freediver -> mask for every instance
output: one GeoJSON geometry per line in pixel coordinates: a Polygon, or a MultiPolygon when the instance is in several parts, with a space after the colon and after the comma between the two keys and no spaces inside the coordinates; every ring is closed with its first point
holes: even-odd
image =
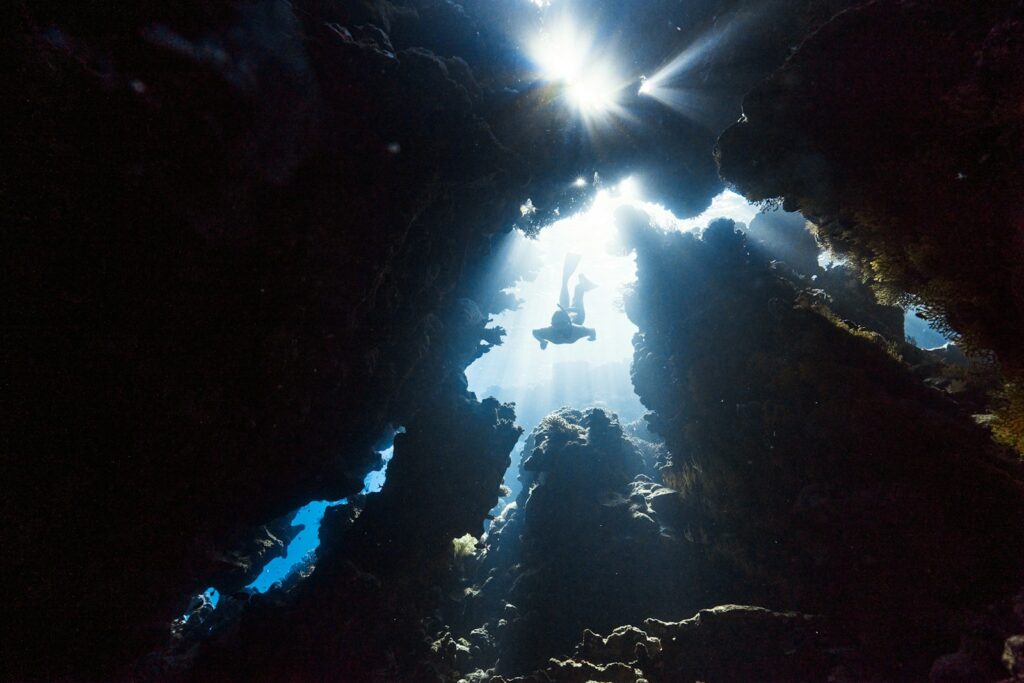
{"type": "Polygon", "coordinates": [[[580,274],[575,285],[571,307],[570,307],[568,284],[581,259],[581,255],[570,253],[565,257],[558,309],[552,316],[550,326],[533,330],[533,336],[539,341],[541,350],[547,349],[548,343],[561,344],[571,344],[585,337],[592,341],[596,340],[596,330],[582,325],[585,320],[585,312],[583,299],[585,292],[597,286],[584,275],[580,274]]]}

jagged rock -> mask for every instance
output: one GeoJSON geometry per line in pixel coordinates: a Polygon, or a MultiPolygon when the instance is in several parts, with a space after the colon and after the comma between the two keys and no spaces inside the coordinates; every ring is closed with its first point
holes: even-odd
{"type": "Polygon", "coordinates": [[[641,659],[638,652],[638,647],[644,650],[642,656],[646,661],[660,653],[662,648],[660,638],[650,637],[645,631],[633,626],[622,626],[614,630],[608,636],[603,637],[588,629],[584,631],[582,641],[573,654],[575,658],[602,664],[617,662],[627,662],[641,659]]]}
{"type": "Polygon", "coordinates": [[[442,627],[432,638],[424,618],[443,604],[442,588],[453,562],[452,539],[478,530],[486,513],[497,503],[499,486],[519,433],[511,407],[488,398],[480,402],[464,397],[443,399],[449,392],[439,386],[433,404],[420,412],[395,439],[395,451],[384,490],[368,498],[356,519],[349,523],[342,512],[326,515],[320,530],[322,541],[314,571],[286,599],[257,599],[240,621],[237,637],[205,644],[188,676],[193,680],[222,680],[226,678],[318,678],[343,675],[352,680],[367,680],[377,676],[400,680],[419,680],[426,670],[471,672],[471,662],[488,654],[479,644],[480,634],[461,634],[442,627]]]}
{"type": "MultiPolygon", "coordinates": [[[[672,529],[682,526],[683,509],[673,492],[655,482],[657,461],[665,455],[656,448],[640,449],[635,438],[625,436],[616,419],[599,409],[575,410],[564,408],[546,417],[528,439],[530,454],[519,467],[524,491],[494,522],[486,540],[487,549],[471,575],[474,586],[457,617],[465,634],[499,613],[505,618],[488,631],[493,634],[499,672],[507,677],[541,666],[547,659],[566,655],[583,629],[612,629],[623,620],[637,622],[649,616],[669,617],[691,611],[709,592],[708,582],[698,576],[693,549],[672,529]]],[[[563,674],[569,678],[597,673],[565,664],[563,674]]],[[[600,675],[632,676],[632,672],[616,667],[600,675]]],[[[494,659],[473,662],[485,669],[494,659]]]]}
{"type": "Polygon", "coordinates": [[[695,616],[680,622],[667,622],[651,619],[645,620],[642,628],[627,626],[617,628],[606,638],[587,630],[571,661],[553,659],[546,668],[513,681],[612,681],[682,683],[691,682],[827,680],[840,655],[821,618],[793,613],[777,613],[760,607],[723,605],[701,611],[695,616]]]}
{"type": "Polygon", "coordinates": [[[4,173],[7,272],[12,275],[11,309],[19,331],[9,347],[16,372],[8,393],[12,462],[4,471],[13,492],[10,543],[29,548],[10,569],[18,581],[10,607],[24,639],[1,656],[6,677],[103,677],[168,637],[169,623],[185,611],[190,596],[223,576],[223,559],[254,528],[289,514],[312,499],[336,499],[358,492],[375,456],[371,448],[389,424],[408,423],[442,383],[457,397],[462,389],[446,382],[495,339],[479,319],[470,326],[459,304],[500,230],[508,229],[516,183],[497,181],[512,157],[494,138],[467,89],[465,67],[390,39],[378,23],[346,3],[291,3],[269,0],[232,5],[143,3],[75,8],[24,2],[12,23],[15,60],[6,83],[17,96],[4,173]]]}
{"type": "Polygon", "coordinates": [[[1005,642],[1002,660],[1011,677],[1018,679],[1024,679],[1024,635],[1016,635],[1008,638],[1005,642]]]}
{"type": "Polygon", "coordinates": [[[986,433],[954,404],[925,386],[876,339],[802,306],[791,282],[749,249],[730,221],[713,224],[698,238],[634,226],[639,284],[625,307],[642,332],[635,342],[634,385],[651,414],[651,428],[664,436],[673,458],[668,480],[687,504],[687,537],[699,542],[711,559],[746,576],[752,600],[824,615],[847,638],[859,640],[876,664],[902,667],[922,678],[956,633],[949,625],[963,609],[1001,599],[1017,588],[1024,551],[1007,553],[1006,543],[1018,549],[1021,539],[1016,530],[1024,521],[1024,489],[986,433]]]}
{"type": "Polygon", "coordinates": [[[701,611],[690,619],[675,624],[646,619],[643,626],[647,633],[662,643],[662,650],[645,668],[645,673],[650,680],[703,680],[707,681],[776,680],[823,680],[836,658],[828,650],[832,645],[823,618],[789,612],[778,613],[759,607],[724,605],[701,611]]]}
{"type": "MultiPolygon", "coordinates": [[[[845,257],[891,301],[925,303],[929,316],[956,333],[973,349],[996,352],[1012,393],[1024,375],[1024,355],[1019,341],[1024,333],[1024,299],[1020,284],[1024,275],[1024,247],[1019,238],[1020,209],[1015,199],[1024,183],[1022,120],[1018,107],[1024,92],[1021,7],[1015,0],[994,0],[980,7],[956,0],[936,3],[891,0],[866,3],[835,16],[805,40],[783,67],[744,98],[744,117],[721,135],[718,150],[721,174],[752,200],[781,199],[788,210],[799,210],[814,223],[816,234],[832,251],[845,257]]],[[[1006,399],[996,431],[1010,444],[1024,445],[1024,401],[1006,399]]]]}

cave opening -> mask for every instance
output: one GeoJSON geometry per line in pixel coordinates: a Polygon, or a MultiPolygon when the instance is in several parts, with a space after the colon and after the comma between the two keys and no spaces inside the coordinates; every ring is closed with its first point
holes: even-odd
{"type": "MultiPolygon", "coordinates": [[[[280,588],[284,581],[298,572],[311,570],[316,560],[316,551],[320,544],[319,528],[325,514],[328,509],[351,504],[349,498],[342,498],[336,501],[314,500],[297,510],[292,519],[291,526],[301,528],[287,545],[284,555],[272,559],[246,588],[262,594],[273,588],[280,588]]],[[[388,465],[394,456],[393,436],[392,443],[383,447],[380,453],[380,467],[373,469],[365,475],[363,488],[359,495],[367,495],[380,492],[386,481],[388,465]]],[[[399,428],[396,433],[404,432],[404,428],[399,428]]]]}
{"type": "Polygon", "coordinates": [[[321,541],[320,526],[328,510],[353,505],[360,508],[365,502],[365,497],[379,493],[386,483],[388,467],[394,456],[394,441],[396,436],[406,432],[404,425],[387,430],[374,446],[379,458],[376,464],[364,475],[362,488],[356,495],[335,500],[313,500],[293,512],[285,529],[290,539],[283,543],[265,528],[259,536],[272,538],[281,548],[279,553],[273,553],[250,582],[234,595],[228,595],[225,602],[233,606],[221,621],[206,626],[205,632],[199,630],[222,602],[222,592],[211,585],[190,599],[187,610],[171,623],[171,634],[180,638],[187,627],[191,632],[191,637],[202,638],[215,631],[219,623],[227,623],[240,614],[241,603],[247,596],[292,588],[296,583],[309,575],[315,568],[321,541]]]}
{"type": "Polygon", "coordinates": [[[995,680],[1024,676],[1024,352],[1024,261],[1019,194],[1024,184],[1024,24],[1020,0],[987,3],[835,0],[594,0],[280,0],[90,3],[18,0],[8,32],[10,125],[0,131],[12,159],[0,169],[5,204],[7,293],[4,463],[11,635],[0,651],[0,680],[569,682],[995,680]],[[566,302],[574,284],[585,294],[586,321],[566,302]]]}
{"type": "Polygon", "coordinates": [[[591,192],[590,202],[581,210],[542,227],[532,238],[514,230],[498,256],[502,266],[520,274],[514,285],[505,291],[514,298],[514,305],[495,316],[492,322],[507,332],[503,342],[478,359],[465,370],[471,392],[515,404],[518,423],[525,429],[512,454],[511,465],[505,473],[503,494],[490,516],[496,515],[520,494],[522,484],[517,474],[530,436],[544,417],[562,408],[599,408],[617,417],[623,427],[646,431],[643,420],[645,409],[634,389],[630,374],[637,328],[624,311],[623,293],[634,284],[636,273],[635,254],[623,245],[615,215],[620,207],[637,208],[662,230],[701,231],[712,219],[729,218],[744,226],[758,213],[758,208],[728,189],[715,196],[705,211],[691,218],[679,219],[662,205],[644,195],[642,175],[629,175],[613,185],[603,185],[599,174],[592,179],[579,177],[569,183],[572,188],[591,192]],[[581,339],[575,343],[541,348],[531,331],[546,325],[557,302],[564,259],[568,253],[580,255],[578,270],[598,286],[586,294],[586,324],[598,331],[596,340],[581,339]]]}

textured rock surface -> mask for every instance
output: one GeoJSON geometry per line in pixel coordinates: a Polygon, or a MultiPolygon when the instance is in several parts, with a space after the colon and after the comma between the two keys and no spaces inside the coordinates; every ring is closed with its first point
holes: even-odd
{"type": "Polygon", "coordinates": [[[718,146],[722,176],[751,199],[782,198],[787,209],[801,211],[816,223],[819,236],[895,298],[909,291],[976,349],[995,350],[1011,383],[1007,412],[996,430],[1024,449],[1024,348],[1020,341],[1024,333],[1024,215],[1018,198],[1024,185],[1024,118],[1021,114],[1024,86],[1020,65],[1024,59],[1024,11],[1016,0],[998,0],[981,5],[953,0],[932,3],[880,0],[840,14],[808,38],[782,68],[744,99],[744,119],[723,133],[718,146]]]}
{"type": "Polygon", "coordinates": [[[744,572],[757,602],[825,615],[843,633],[856,639],[887,675],[925,676],[931,660],[956,641],[956,628],[948,626],[961,609],[1007,599],[1019,586],[1021,571],[1020,525],[1024,519],[1024,498],[1019,467],[1000,456],[987,435],[951,402],[922,385],[879,339],[843,328],[803,303],[789,280],[750,252],[730,221],[718,221],[699,238],[633,227],[638,261],[638,285],[626,308],[643,333],[635,343],[634,383],[645,404],[655,412],[648,419],[673,454],[672,466],[662,476],[683,494],[692,512],[690,535],[704,544],[708,554],[744,572]]]}
{"type": "MultiPolygon", "coordinates": [[[[171,621],[220,569],[218,557],[244,530],[286,514],[312,499],[335,499],[356,492],[375,457],[371,447],[388,425],[410,421],[435,387],[464,366],[466,343],[479,347],[483,324],[466,325],[457,299],[460,276],[487,254],[491,234],[507,223],[521,198],[499,175],[510,154],[489,134],[455,68],[432,53],[392,44],[378,29],[326,25],[327,16],[281,1],[215,8],[210,4],[83,7],[68,12],[47,4],[22,9],[18,62],[10,74],[17,123],[6,132],[15,155],[5,174],[5,269],[11,276],[12,340],[6,357],[15,369],[3,417],[12,459],[4,463],[11,547],[24,548],[13,560],[12,610],[22,638],[4,643],[3,665],[49,677],[68,670],[95,677],[164,638],[171,621]]],[[[354,18],[342,5],[333,18],[354,18]]]]}
{"type": "Polygon", "coordinates": [[[287,596],[255,596],[234,632],[204,643],[193,666],[190,662],[148,661],[141,675],[158,675],[171,679],[186,675],[189,680],[420,680],[430,672],[420,668],[430,657],[430,641],[422,618],[437,608],[453,556],[451,539],[468,533],[479,534],[481,520],[497,502],[500,483],[510,460],[508,454],[519,435],[510,407],[489,399],[480,403],[462,398],[450,399],[438,390],[434,405],[422,411],[395,440],[395,454],[383,492],[367,498],[359,516],[349,523],[347,508],[329,512],[321,529],[322,544],[314,572],[287,596]]]}
{"type": "Polygon", "coordinates": [[[683,510],[677,493],[656,483],[658,460],[666,455],[656,444],[624,436],[616,419],[599,409],[578,410],[563,409],[546,417],[527,441],[528,455],[519,468],[524,491],[493,523],[483,551],[468,570],[468,583],[452,611],[459,632],[472,641],[475,633],[490,640],[467,663],[485,670],[495,665],[504,674],[522,673],[541,666],[551,657],[567,654],[585,628],[607,631],[623,623],[638,622],[647,617],[677,618],[709,602],[709,580],[700,576],[695,550],[675,530],[683,510]]]}
{"type": "MultiPolygon", "coordinates": [[[[681,116],[627,88],[622,101],[635,117],[594,137],[554,88],[536,81],[521,48],[541,16],[529,2],[293,0],[72,3],[17,1],[4,25],[5,162],[0,169],[7,380],[2,400],[6,621],[17,626],[0,644],[0,679],[196,677],[210,679],[433,679],[506,647],[509,666],[542,666],[548,653],[564,656],[588,624],[603,632],[653,616],[676,619],[717,601],[718,586],[696,581],[691,560],[712,561],[732,599],[831,614],[840,627],[903,663],[957,650],[946,671],[991,665],[1009,632],[999,610],[959,644],[945,620],[957,606],[999,596],[1019,525],[1014,487],[976,457],[988,447],[983,434],[874,347],[821,319],[760,265],[725,278],[742,259],[721,234],[708,254],[664,244],[664,260],[641,246],[642,281],[631,311],[647,334],[637,349],[636,380],[676,458],[662,475],[687,498],[657,484],[658,449],[622,440],[612,420],[573,414],[565,443],[543,445],[530,466],[542,485],[497,530],[484,560],[454,557],[451,538],[479,531],[516,435],[509,408],[467,397],[461,370],[502,335],[486,322],[510,300],[500,292],[514,277],[489,262],[513,222],[538,224],[579,201],[564,190],[575,176],[644,174],[644,191],[682,215],[696,213],[721,187],[710,151],[719,129],[736,119],[741,96],[779,65],[811,29],[850,2],[591,2],[587,16],[614,27],[601,44],[623,46],[630,78],[649,73],[692,44],[702,48],[676,86],[700,92],[681,116]],[[386,491],[363,507],[328,514],[320,563],[303,588],[275,597],[234,596],[231,624],[194,650],[136,658],[161,643],[193,594],[215,580],[236,588],[285,540],[281,521],[306,501],[353,495],[378,458],[372,447],[389,427],[404,425],[386,491]],[[476,564],[506,572],[453,590],[452,566],[471,570],[476,564]],[[470,632],[440,637],[461,606],[470,632]],[[700,292],[711,311],[661,292],[700,292]],[[691,269],[709,282],[675,279],[691,269]],[[526,199],[539,210],[522,222],[526,199]],[[718,371],[707,360],[724,349],[718,371]]],[[[1012,364],[1020,336],[1019,251],[1007,235],[1019,186],[1019,32],[1010,4],[875,2],[830,24],[748,101],[748,120],[722,139],[721,169],[751,197],[783,197],[815,217],[821,235],[841,251],[851,230],[897,235],[897,247],[872,241],[869,250],[900,264],[898,284],[954,283],[966,296],[936,299],[953,325],[1012,364]],[[974,256],[955,269],[930,249],[959,250],[965,238],[974,256]],[[972,230],[931,233],[971,218],[972,230]]],[[[890,315],[851,289],[849,309],[826,285],[839,318],[881,329],[890,315]]],[[[799,271],[810,268],[804,248],[781,260],[799,271]]],[[[602,675],[633,676],[631,663],[609,662],[602,675]]]]}
{"type": "Polygon", "coordinates": [[[830,264],[822,267],[818,262],[819,246],[813,234],[813,227],[801,214],[775,210],[759,213],[744,230],[750,249],[761,257],[775,262],[776,269],[789,274],[805,288],[807,296],[820,302],[852,327],[862,328],[882,334],[892,341],[902,344],[904,337],[903,310],[899,306],[879,304],[873,292],[862,280],[858,271],[846,264],[830,264]]]}
{"type": "MultiPolygon", "coordinates": [[[[521,683],[548,681],[562,683],[585,683],[589,681],[636,683],[641,681],[690,683],[694,682],[840,680],[829,676],[843,673],[833,665],[839,658],[839,652],[830,641],[822,619],[794,613],[777,613],[757,606],[723,605],[701,611],[693,617],[679,622],[665,622],[652,619],[645,620],[642,627],[620,627],[604,638],[588,631],[570,660],[553,660],[547,668],[530,675],[506,680],[521,683]]],[[[506,681],[498,676],[494,681],[506,681]]]]}

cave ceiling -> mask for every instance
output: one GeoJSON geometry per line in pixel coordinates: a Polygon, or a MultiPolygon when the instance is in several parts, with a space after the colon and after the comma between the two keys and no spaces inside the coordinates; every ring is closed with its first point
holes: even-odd
{"type": "Polygon", "coordinates": [[[2,680],[458,680],[473,667],[509,678],[538,669],[532,680],[750,680],[751,667],[722,665],[729,643],[764,628],[771,636],[743,656],[763,658],[781,680],[844,670],[849,680],[915,679],[943,654],[940,680],[980,680],[1024,670],[1024,653],[1008,637],[1024,631],[1020,576],[1021,471],[1015,448],[1024,449],[1024,165],[1024,13],[1019,2],[700,0],[529,2],[525,0],[284,0],[69,3],[16,1],[4,23],[5,160],[0,169],[4,244],[3,561],[9,597],[0,665],[2,680]],[[519,273],[493,263],[514,230],[534,235],[627,178],[639,179],[645,196],[681,219],[700,215],[728,187],[763,207],[803,212],[794,222],[763,212],[751,226],[719,225],[700,236],[667,235],[637,215],[618,216],[640,268],[624,310],[637,327],[632,378],[651,431],[581,405],[541,425],[516,425],[516,406],[468,392],[465,369],[502,340],[488,319],[505,309],[519,273]],[[324,512],[322,562],[301,587],[254,599],[244,588],[292,536],[288,516],[310,501],[353,501],[324,512]],[[917,304],[976,360],[969,373],[905,343],[898,307],[917,304]],[[479,538],[521,437],[529,444],[518,507],[498,519],[494,539],[453,554],[451,538],[479,538]],[[225,590],[222,626],[168,644],[170,625],[212,581],[225,590]],[[381,467],[381,439],[399,428],[384,490],[363,500],[364,478],[381,467]],[[624,574],[634,582],[605,604],[571,594],[581,584],[611,596],[624,574]],[[818,267],[819,246],[844,257],[847,269],[818,267]],[[901,641],[916,603],[929,627],[901,641]],[[908,549],[953,558],[941,570],[912,557],[908,549]],[[886,583],[866,606],[853,599],[876,578],[886,583]],[[576,575],[581,555],[603,559],[576,575]],[[901,537],[867,542],[891,528],[901,537]]]}

